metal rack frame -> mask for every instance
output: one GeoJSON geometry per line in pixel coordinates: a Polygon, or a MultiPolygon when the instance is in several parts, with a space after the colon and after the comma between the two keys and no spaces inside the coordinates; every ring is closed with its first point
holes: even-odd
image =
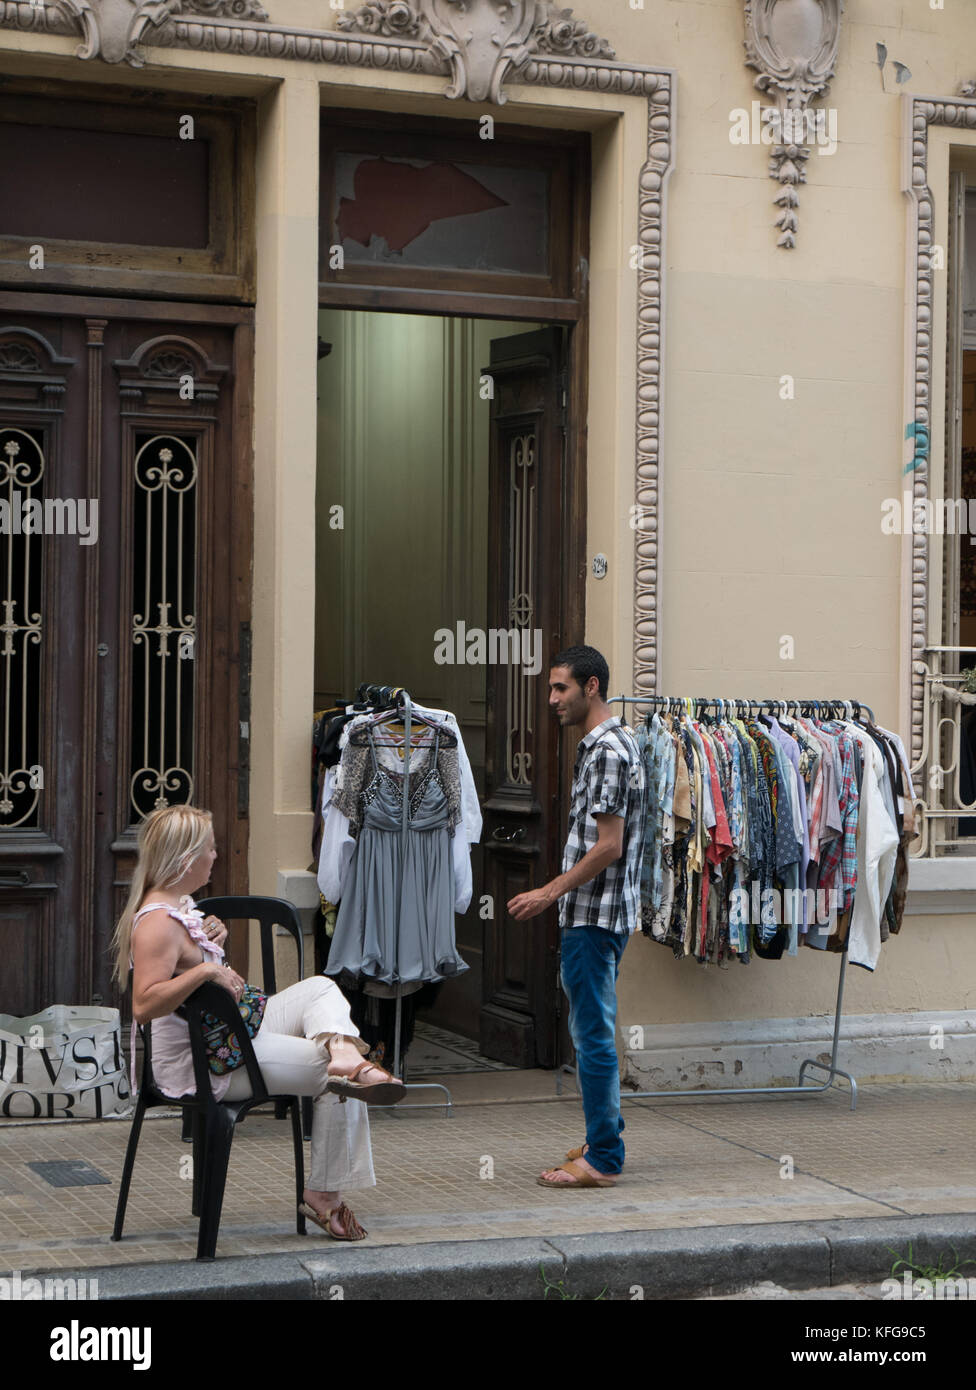
{"type": "MultiPolygon", "coordinates": [[[[845,975],[848,958],[848,944],[846,940],[841,955],[831,1057],[829,1065],[809,1058],[801,1063],[797,1086],[744,1087],[628,1092],[620,1099],[669,1098],[680,1096],[756,1095],[761,1094],[822,1094],[834,1086],[833,1077],[845,1077],[851,1088],[851,1111],[856,1110],[857,1082],[851,1074],[837,1066],[837,1061],[845,975]],[[827,1078],[822,1085],[805,1085],[803,1079],[808,1068],[827,1072],[827,1078]]],[[[620,695],[611,698],[607,704],[621,703],[626,720],[627,704],[652,706],[664,703],[687,710],[693,705],[696,712],[711,704],[723,707],[727,705],[768,706],[786,710],[789,706],[820,708],[823,704],[829,708],[839,705],[850,711],[865,709],[874,721],[873,711],[860,701],[788,700],[718,700],[713,698],[641,696],[620,695]]],[[[569,1073],[575,1077],[575,1068],[563,1067],[557,1074],[556,1093],[562,1094],[562,1073],[569,1073]]]]}

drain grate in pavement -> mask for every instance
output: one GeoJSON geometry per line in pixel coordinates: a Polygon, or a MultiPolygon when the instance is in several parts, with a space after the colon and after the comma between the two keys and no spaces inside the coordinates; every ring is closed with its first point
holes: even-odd
{"type": "Polygon", "coordinates": [[[101,1184],[110,1184],[110,1179],[106,1177],[86,1161],[78,1159],[52,1161],[32,1162],[26,1165],[52,1187],[68,1187],[101,1184]]]}

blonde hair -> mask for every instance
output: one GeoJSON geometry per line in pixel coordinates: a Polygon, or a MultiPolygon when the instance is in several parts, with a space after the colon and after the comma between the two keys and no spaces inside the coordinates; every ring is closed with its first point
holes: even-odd
{"type": "Polygon", "coordinates": [[[111,948],[115,955],[114,976],[123,989],[127,987],[133,920],[148,890],[165,889],[177,884],[204,849],[212,831],[212,813],[186,804],[159,808],[146,817],[138,830],[138,854],[127,902],[114,934],[111,948]]]}

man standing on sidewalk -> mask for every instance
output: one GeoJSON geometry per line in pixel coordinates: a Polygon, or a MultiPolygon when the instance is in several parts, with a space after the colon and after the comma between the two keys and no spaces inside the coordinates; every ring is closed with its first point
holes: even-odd
{"type": "Polygon", "coordinates": [[[578,646],[557,654],[550,669],[550,704],[563,726],[582,726],[583,734],[576,755],[568,833],[561,874],[542,887],[516,896],[506,906],[519,922],[541,914],[558,899],[561,934],[561,981],[569,1002],[569,1020],[586,1123],[586,1143],[567,1157],[567,1162],[540,1175],[538,1183],[553,1187],[613,1186],[624,1161],[618,1061],[615,1044],[616,984],[623,951],[640,918],[640,877],[646,810],[643,763],[635,740],[620,718],[613,716],[607,702],[609,671],[604,657],[593,647],[578,646]]]}

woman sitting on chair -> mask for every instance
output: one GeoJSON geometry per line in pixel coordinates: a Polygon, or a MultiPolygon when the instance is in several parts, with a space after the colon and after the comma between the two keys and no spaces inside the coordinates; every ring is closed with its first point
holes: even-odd
{"type": "MultiPolygon", "coordinates": [[[[196,1093],[187,1022],[173,1012],[203,982],[219,983],[239,1002],[246,983],[223,959],[227,927],[196,909],[192,895],[209,881],[216,856],[211,813],[183,805],[158,809],[143,820],[138,837],[139,852],[128,901],[115,933],[116,975],[123,989],[131,966],[134,1021],[152,1025],[152,1066],[155,1085],[173,1099],[196,1093]]],[[[361,1240],[367,1234],[340,1196],[340,1191],[375,1186],[366,1106],[341,1104],[345,1098],[386,1105],[403,1098],[405,1085],[380,1067],[361,1059],[367,1050],[351,1020],[349,1006],[337,985],[325,976],[313,976],[269,997],[261,1025],[253,1039],[253,1050],[270,1094],[314,1095],[310,1174],[301,1210],[335,1240],[361,1240]]],[[[252,1093],[245,1067],[209,1078],[216,1100],[242,1099],[252,1093]]]]}

